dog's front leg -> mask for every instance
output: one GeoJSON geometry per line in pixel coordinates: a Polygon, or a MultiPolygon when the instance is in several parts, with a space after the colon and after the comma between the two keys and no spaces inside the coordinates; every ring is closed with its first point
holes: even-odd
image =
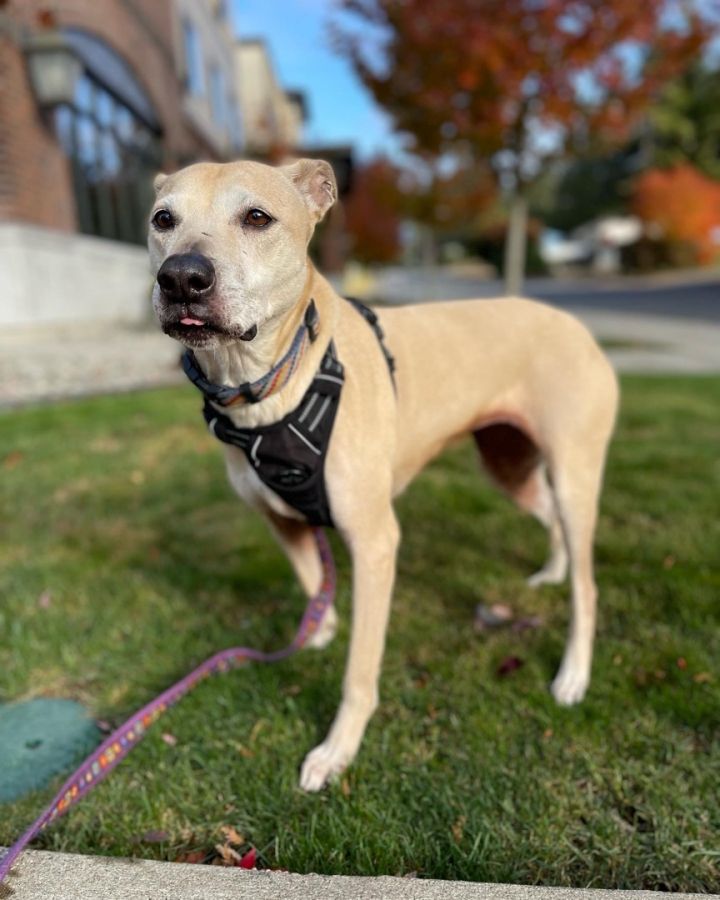
{"type": "Polygon", "coordinates": [[[352,631],[341,704],[326,740],[307,755],[301,770],[300,786],[307,791],[319,791],[332,776],[342,771],[355,757],[369,719],[378,704],[378,683],[395,573],[397,547],[399,542],[399,528],[392,508],[389,504],[385,513],[368,523],[360,530],[347,530],[345,534],[353,565],[353,598],[352,631]]]}

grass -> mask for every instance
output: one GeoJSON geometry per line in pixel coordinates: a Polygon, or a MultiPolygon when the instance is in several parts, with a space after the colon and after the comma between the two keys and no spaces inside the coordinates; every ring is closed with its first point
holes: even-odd
{"type": "MultiPolygon", "coordinates": [[[[561,655],[568,615],[567,588],[527,589],[523,580],[545,557],[545,533],[482,483],[470,444],[452,450],[427,470],[398,503],[404,537],[378,711],[355,764],[341,781],[320,795],[304,795],[296,786],[302,756],[323,737],[337,704],[348,637],[349,564],[338,544],[342,630],[326,652],[307,652],[276,666],[249,668],[205,682],[168,714],[111,777],[35,844],[49,849],[170,859],[213,848],[226,824],[259,849],[260,864],[299,872],[393,874],[503,882],[699,891],[720,891],[720,672],[720,379],[626,377],[622,418],[612,449],[596,546],[601,613],[593,682],[585,703],[571,710],[556,707],[546,689],[561,655]],[[545,627],[519,635],[506,630],[476,635],[471,626],[474,604],[509,601],[518,611],[543,614],[545,627]],[[502,679],[494,673],[506,655],[521,656],[525,666],[502,679]]],[[[115,724],[218,648],[242,643],[277,648],[289,638],[303,609],[302,595],[262,522],[229,493],[217,447],[204,432],[194,392],[186,388],[102,398],[10,413],[1,418],[0,700],[47,695],[80,699],[100,718],[115,724]]],[[[1,808],[0,843],[9,843],[51,796],[51,788],[1,808]]]]}

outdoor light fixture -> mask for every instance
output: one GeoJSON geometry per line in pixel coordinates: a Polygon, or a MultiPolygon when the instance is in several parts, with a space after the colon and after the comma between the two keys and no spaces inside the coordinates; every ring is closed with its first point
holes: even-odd
{"type": "Polygon", "coordinates": [[[30,79],[38,104],[45,108],[73,102],[76,82],[82,71],[82,66],[70,45],[62,34],[56,31],[39,33],[29,38],[23,47],[27,58],[30,79]]]}

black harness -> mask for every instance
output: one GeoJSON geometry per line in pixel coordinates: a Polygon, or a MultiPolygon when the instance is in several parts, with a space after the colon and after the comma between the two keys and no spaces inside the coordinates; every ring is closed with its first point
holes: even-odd
{"type": "MultiPolygon", "coordinates": [[[[333,526],[324,477],[325,462],[344,381],[344,370],[331,341],[323,357],[318,371],[298,407],[278,422],[253,428],[237,428],[229,417],[217,411],[210,401],[216,398],[202,388],[199,378],[190,378],[205,394],[203,414],[210,430],[219,440],[241,448],[260,480],[290,506],[302,513],[309,524],[333,526]]],[[[357,300],[348,298],[375,331],[394,383],[395,362],[384,342],[384,336],[375,313],[357,300]]]]}

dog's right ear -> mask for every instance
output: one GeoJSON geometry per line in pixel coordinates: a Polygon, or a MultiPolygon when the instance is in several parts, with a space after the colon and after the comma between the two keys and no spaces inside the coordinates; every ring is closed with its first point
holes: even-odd
{"type": "Polygon", "coordinates": [[[155,176],[153,184],[155,192],[158,193],[169,176],[167,174],[160,172],[155,176]]]}
{"type": "Polygon", "coordinates": [[[281,167],[281,171],[293,182],[300,192],[312,216],[315,223],[320,221],[337,199],[337,184],[332,166],[326,161],[318,159],[300,159],[290,165],[281,167]]]}

